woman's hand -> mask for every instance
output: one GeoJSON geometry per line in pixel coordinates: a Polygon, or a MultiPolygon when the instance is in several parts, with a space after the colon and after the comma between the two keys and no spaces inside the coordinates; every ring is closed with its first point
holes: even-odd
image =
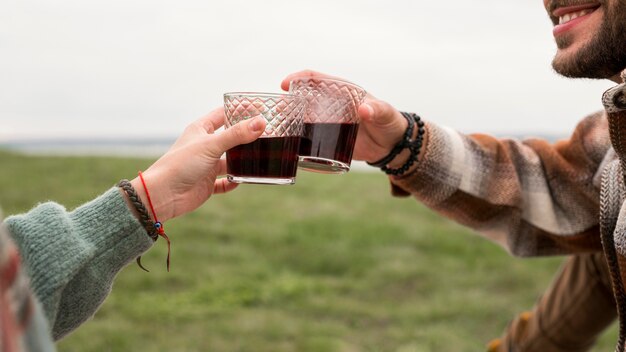
{"type": "MultiPolygon", "coordinates": [[[[368,93],[363,104],[360,106],[358,111],[361,122],[353,156],[354,160],[362,160],[370,162],[378,161],[388,154],[391,150],[402,138],[408,124],[406,120],[397,110],[387,103],[377,99],[368,93]]],[[[306,70],[288,75],[281,83],[281,88],[286,91],[288,90],[290,81],[296,78],[321,78],[342,79],[314,71],[306,70]]]]}
{"type": "MultiPolygon", "coordinates": [[[[226,174],[226,161],[219,159],[226,151],[238,145],[249,143],[257,139],[265,129],[265,119],[258,117],[244,121],[219,133],[214,132],[224,124],[224,108],[219,108],[188,126],[169,151],[142,173],[151,197],[158,220],[162,222],[189,212],[199,207],[213,194],[225,193],[234,189],[238,184],[228,182],[225,178],[217,180],[217,177],[226,174]]],[[[141,198],[144,204],[148,207],[148,200],[140,178],[134,178],[131,183],[141,198]]]]}

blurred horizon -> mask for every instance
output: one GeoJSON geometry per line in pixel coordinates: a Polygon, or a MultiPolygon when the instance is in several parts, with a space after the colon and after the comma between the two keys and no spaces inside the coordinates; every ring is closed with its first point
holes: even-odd
{"type": "MultiPolygon", "coordinates": [[[[29,138],[0,140],[0,152],[6,150],[30,155],[71,156],[107,156],[130,157],[158,157],[164,154],[175,141],[177,137],[97,137],[93,138],[73,137],[57,138],[29,138]]],[[[550,142],[554,142],[567,136],[564,135],[535,133],[537,134],[506,134],[496,135],[496,137],[517,139],[536,138],[544,139],[550,142]]],[[[365,162],[352,161],[352,169],[359,171],[379,171],[369,166],[365,162]]]]}

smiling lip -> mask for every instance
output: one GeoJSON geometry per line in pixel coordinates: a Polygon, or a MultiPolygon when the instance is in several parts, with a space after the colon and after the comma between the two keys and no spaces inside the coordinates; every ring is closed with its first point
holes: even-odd
{"type": "Polygon", "coordinates": [[[568,31],[580,23],[588,19],[589,15],[599,8],[600,5],[595,3],[581,5],[564,7],[554,10],[551,15],[555,26],[553,30],[553,35],[556,36],[568,31]]]}

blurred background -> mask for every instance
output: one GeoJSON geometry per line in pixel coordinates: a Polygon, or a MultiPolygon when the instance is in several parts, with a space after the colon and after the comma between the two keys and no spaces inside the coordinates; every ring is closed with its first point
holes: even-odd
{"type": "MultiPolygon", "coordinates": [[[[611,82],[564,79],[553,73],[550,64],[555,49],[550,24],[541,1],[376,1],[372,0],[264,1],[181,1],[113,0],[105,2],[20,0],[5,0],[0,3],[0,115],[0,203],[8,214],[26,211],[40,201],[52,199],[73,207],[94,197],[122,178],[130,177],[164,151],[186,125],[221,104],[224,91],[279,91],[282,78],[292,72],[308,68],[349,79],[400,109],[418,112],[426,119],[463,131],[518,137],[537,136],[553,139],[567,136],[582,117],[601,108],[600,97],[611,82]]],[[[124,270],[112,295],[95,318],[60,344],[60,351],[206,351],[262,350],[361,351],[478,351],[490,338],[498,336],[512,315],[532,306],[563,258],[513,259],[499,248],[434,214],[413,200],[390,198],[386,178],[377,172],[365,173],[359,171],[338,177],[300,173],[295,187],[245,186],[228,196],[213,199],[196,212],[169,225],[173,240],[173,273],[165,274],[162,243],[144,258],[153,272],[147,275],[134,266],[124,270]]],[[[614,331],[607,333],[598,350],[613,345],[614,331]]]]}
{"type": "Polygon", "coordinates": [[[349,79],[399,108],[417,111],[429,119],[465,131],[524,134],[531,133],[568,134],[581,116],[600,108],[600,94],[610,83],[559,78],[549,66],[555,49],[550,24],[541,2],[486,0],[477,4],[464,1],[375,1],[369,0],[269,1],[122,1],[92,2],[65,0],[57,2],[5,0],[0,6],[0,134],[4,140],[21,138],[152,137],[175,137],[188,123],[221,103],[225,91],[277,91],[284,75],[307,67],[349,79]]]}

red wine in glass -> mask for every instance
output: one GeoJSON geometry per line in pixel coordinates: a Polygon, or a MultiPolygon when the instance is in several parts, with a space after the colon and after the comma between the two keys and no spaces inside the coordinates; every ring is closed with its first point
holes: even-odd
{"type": "Polygon", "coordinates": [[[270,184],[294,184],[298,163],[298,154],[301,137],[297,136],[289,136],[287,137],[262,137],[253,142],[235,147],[227,151],[227,169],[228,179],[233,182],[238,182],[270,184]]]}
{"type": "Polygon", "coordinates": [[[299,166],[304,169],[312,171],[331,173],[343,173],[349,170],[355,143],[358,132],[359,124],[355,123],[304,123],[304,132],[300,148],[300,161],[299,166]]]}

